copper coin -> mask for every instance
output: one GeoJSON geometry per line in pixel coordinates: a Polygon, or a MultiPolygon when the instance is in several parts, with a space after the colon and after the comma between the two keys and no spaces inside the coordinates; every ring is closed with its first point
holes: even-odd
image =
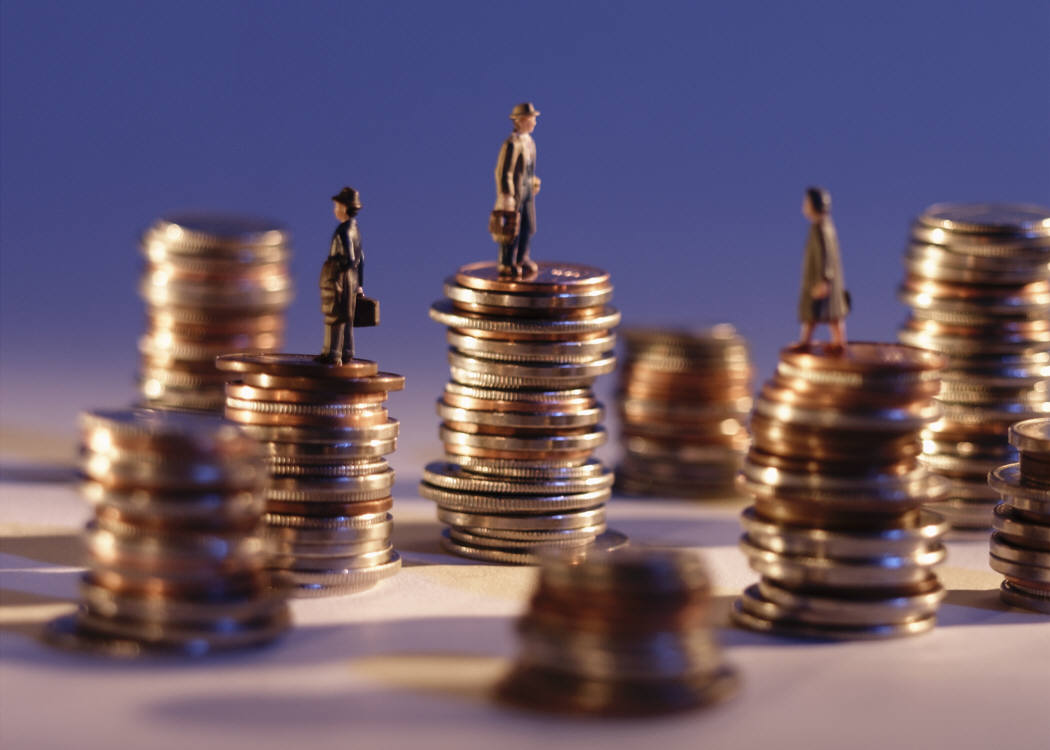
{"type": "Polygon", "coordinates": [[[533,402],[521,400],[510,401],[506,400],[477,398],[448,392],[447,388],[441,400],[448,406],[473,411],[548,414],[570,414],[594,409],[598,404],[597,400],[591,395],[551,402],[533,402]]]}
{"type": "Polygon", "coordinates": [[[590,458],[592,451],[588,450],[573,451],[525,450],[496,450],[451,444],[445,444],[445,450],[447,454],[454,456],[460,455],[478,458],[502,459],[541,460],[551,459],[559,461],[577,460],[583,462],[590,458]]]}
{"type": "Polygon", "coordinates": [[[349,363],[338,365],[323,364],[317,361],[313,355],[281,353],[236,353],[216,357],[216,368],[228,372],[265,374],[284,377],[305,377],[319,379],[332,379],[359,378],[375,375],[378,370],[376,363],[369,360],[355,359],[349,363]]]}
{"type": "Polygon", "coordinates": [[[872,460],[881,462],[903,460],[919,455],[922,450],[921,440],[914,434],[891,434],[857,433],[809,428],[787,424],[753,413],[750,425],[753,445],[766,452],[786,457],[809,458],[822,461],[854,460],[859,456],[866,456],[872,460]]]}
{"type": "Polygon", "coordinates": [[[919,465],[917,457],[889,463],[874,463],[860,455],[854,461],[824,461],[806,457],[798,458],[787,457],[765,452],[753,446],[747,455],[747,460],[754,464],[770,467],[800,474],[811,473],[831,476],[854,477],[874,477],[880,475],[900,476],[914,471],[919,465]]]}
{"type": "Polygon", "coordinates": [[[262,388],[284,389],[338,393],[385,393],[403,389],[405,381],[404,376],[385,372],[379,372],[370,376],[350,378],[323,378],[273,375],[261,372],[246,372],[241,374],[239,381],[247,385],[262,388]]]}
{"type": "Polygon", "coordinates": [[[261,388],[245,384],[243,381],[231,381],[226,384],[225,389],[226,395],[239,399],[278,403],[313,404],[336,404],[341,405],[362,404],[382,404],[386,399],[386,392],[366,393],[352,393],[317,390],[298,390],[278,388],[261,388]]]}
{"type": "Polygon", "coordinates": [[[836,350],[828,345],[816,345],[812,347],[794,346],[781,350],[780,360],[802,370],[849,372],[891,377],[903,373],[920,373],[938,370],[944,366],[942,356],[932,352],[898,344],[871,342],[855,342],[851,341],[844,351],[836,350]]]}
{"type": "Polygon", "coordinates": [[[278,582],[270,571],[263,570],[254,572],[207,578],[191,582],[181,582],[160,578],[145,578],[125,576],[113,571],[91,571],[84,574],[84,580],[92,585],[100,586],[116,593],[143,596],[154,596],[184,600],[213,601],[271,591],[278,582]]]}
{"type": "Polygon", "coordinates": [[[907,528],[918,523],[922,498],[907,507],[880,508],[869,504],[861,504],[855,508],[846,503],[835,505],[778,498],[754,498],[755,513],[762,519],[771,522],[806,527],[833,530],[850,530],[907,528]]]}
{"type": "Polygon", "coordinates": [[[466,327],[450,327],[448,331],[473,338],[527,343],[532,342],[574,342],[589,341],[607,338],[613,334],[607,329],[578,332],[541,332],[519,331],[492,331],[466,327]]]}
{"type": "Polygon", "coordinates": [[[940,381],[936,379],[908,383],[903,387],[891,381],[888,388],[879,388],[874,384],[866,385],[862,388],[824,383],[818,383],[803,378],[787,376],[779,372],[764,386],[770,389],[786,393],[797,393],[798,397],[810,403],[824,403],[838,406],[857,405],[867,405],[878,408],[900,406],[925,400],[937,396],[940,386],[940,381]]]}
{"type": "Polygon", "coordinates": [[[510,307],[501,307],[456,301],[452,301],[452,309],[462,312],[483,315],[489,317],[503,317],[524,320],[584,320],[597,317],[607,313],[608,307],[604,305],[574,308],[533,308],[525,309],[510,307]]]}
{"type": "Polygon", "coordinates": [[[329,428],[338,427],[367,427],[386,423],[388,419],[387,409],[380,408],[352,414],[342,417],[332,417],[309,415],[272,414],[226,408],[225,413],[226,418],[239,424],[265,426],[280,426],[329,428]]]}
{"type": "Polygon", "coordinates": [[[356,516],[389,511],[393,505],[393,497],[387,497],[374,500],[350,503],[293,502],[273,501],[266,501],[266,513],[297,515],[330,518],[356,516]]]}
{"type": "Polygon", "coordinates": [[[461,267],[455,277],[455,282],[464,287],[489,291],[537,293],[548,292],[569,292],[611,285],[608,273],[598,268],[574,263],[539,261],[537,265],[537,272],[528,278],[519,280],[500,277],[498,262],[483,261],[468,264],[461,267]]]}

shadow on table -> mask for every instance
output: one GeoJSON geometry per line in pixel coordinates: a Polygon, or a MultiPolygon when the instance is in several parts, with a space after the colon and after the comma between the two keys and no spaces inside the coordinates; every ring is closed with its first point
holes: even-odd
{"type": "Polygon", "coordinates": [[[627,535],[633,544],[642,545],[694,547],[735,546],[741,533],[739,522],[734,519],[700,518],[644,518],[629,517],[610,520],[610,527],[627,535]]]}
{"type": "Polygon", "coordinates": [[[79,567],[84,564],[85,551],[81,534],[78,530],[60,533],[22,536],[12,536],[0,537],[0,554],[12,555],[47,564],[66,567],[79,567]]]}
{"type": "Polygon", "coordinates": [[[1046,622],[1046,615],[1009,606],[1001,600],[998,588],[989,589],[949,590],[938,612],[937,627],[946,627],[997,624],[1001,625],[1046,622]]]}
{"type": "Polygon", "coordinates": [[[0,462],[0,483],[71,483],[77,479],[77,472],[74,466],[61,463],[33,463],[9,462],[0,462]]]}
{"type": "Polygon", "coordinates": [[[451,555],[441,547],[440,540],[444,526],[437,521],[400,521],[395,517],[392,532],[392,542],[395,549],[402,554],[404,567],[410,567],[435,564],[450,565],[478,565],[483,563],[451,555]]]}

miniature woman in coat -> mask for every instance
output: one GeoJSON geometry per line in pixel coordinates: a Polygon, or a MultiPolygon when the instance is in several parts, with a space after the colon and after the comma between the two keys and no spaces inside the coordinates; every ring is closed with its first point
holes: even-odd
{"type": "Polygon", "coordinates": [[[325,329],[324,348],[317,360],[329,364],[349,363],[354,358],[353,325],[357,295],[362,292],[363,276],[363,252],[355,217],[362,205],[357,190],[346,186],[338,194],[332,197],[334,215],[341,222],[335,229],[330,245],[329,254],[322,268],[320,283],[322,310],[325,317],[325,329]]]}
{"type": "Polygon", "coordinates": [[[827,323],[830,327],[833,348],[843,349],[846,343],[845,318],[849,311],[849,304],[844,279],[836,230],[830,214],[832,196],[825,190],[816,186],[806,189],[801,211],[811,224],[805,248],[798,312],[802,327],[800,345],[810,346],[816,323],[827,323]]]}

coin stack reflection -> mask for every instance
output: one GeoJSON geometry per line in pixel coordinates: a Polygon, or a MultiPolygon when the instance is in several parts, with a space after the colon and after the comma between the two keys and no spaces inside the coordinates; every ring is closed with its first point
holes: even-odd
{"type": "Polygon", "coordinates": [[[498,686],[498,697],[508,702],[543,711],[614,716],[654,715],[697,708],[729,697],[739,686],[735,671],[727,666],[709,625],[710,583],[699,556],[685,551],[629,549],[593,554],[581,562],[552,555],[542,563],[537,590],[524,617],[519,621],[520,648],[516,665],[498,686]]]}
{"type": "Polygon", "coordinates": [[[937,204],[929,208],[913,222],[906,260],[908,275],[899,291],[900,299],[911,307],[910,316],[898,334],[900,341],[944,354],[948,359],[939,396],[944,416],[924,432],[924,460],[930,469],[951,480],[951,494],[931,508],[946,516],[955,528],[986,528],[992,523],[992,511],[998,499],[984,479],[993,468],[1018,459],[1006,438],[1010,423],[1050,412],[1050,209],[1020,205],[972,204],[937,204]]]}
{"type": "Polygon", "coordinates": [[[591,388],[596,377],[615,369],[613,328],[619,323],[619,313],[608,305],[614,291],[607,272],[570,263],[540,263],[536,275],[528,280],[501,279],[495,262],[467,264],[445,283],[446,298],[432,305],[430,317],[448,327],[450,381],[437,405],[447,459],[426,466],[420,495],[437,503],[439,519],[447,525],[441,543],[454,554],[488,561],[527,564],[536,562],[536,549],[547,547],[615,546],[625,541],[621,535],[605,531],[605,506],[613,479],[612,473],[590,454],[607,439],[601,423],[604,413],[591,388]]]}
{"type": "Polygon", "coordinates": [[[628,494],[670,497],[724,497],[734,494],[734,480],[749,444],[745,425],[751,406],[751,367],[746,344],[730,324],[721,324],[701,332],[647,329],[630,329],[625,332],[626,359],[621,372],[618,403],[624,456],[616,471],[616,487],[628,494]]]}
{"type": "Polygon", "coordinates": [[[271,477],[266,494],[266,535],[275,568],[287,574],[300,598],[360,593],[400,570],[401,560],[391,542],[394,473],[384,456],[395,451],[399,424],[384,408],[388,392],[403,389],[404,377],[379,371],[374,362],[356,359],[341,365],[322,365],[306,354],[230,354],[217,358],[218,368],[238,378],[226,386],[226,416],[264,446],[271,477]]]}
{"type": "Polygon", "coordinates": [[[81,415],[83,490],[96,512],[85,533],[89,561],[80,586],[83,601],[76,615],[53,622],[47,634],[55,644],[117,656],[135,656],[145,652],[172,652],[191,655],[270,642],[290,625],[285,590],[270,576],[261,530],[266,472],[259,447],[231,424],[217,416],[146,410],[88,412],[81,415]]]}
{"type": "Polygon", "coordinates": [[[283,338],[284,312],[292,297],[292,283],[287,266],[290,255],[287,233],[273,223],[253,219],[211,216],[162,218],[145,232],[140,246],[147,263],[139,288],[147,307],[148,331],[138,342],[141,355],[140,389],[145,404],[151,407],[206,410],[222,413],[225,376],[216,370],[214,360],[217,355],[237,351],[269,351],[279,348],[283,338]]]}
{"type": "Polygon", "coordinates": [[[932,570],[947,554],[941,540],[948,527],[944,518],[920,506],[944,490],[945,480],[932,476],[920,462],[921,431],[937,414],[938,370],[944,362],[936,353],[893,344],[850,343],[844,353],[796,347],[782,350],[776,376],[765,384],[757,400],[751,424],[753,441],[742,474],[743,484],[756,502],[742,514],[742,549],[761,578],[736,603],[732,616],[742,626],[785,635],[835,639],[878,638],[921,633],[932,628],[944,591],[932,570]]]}
{"type": "Polygon", "coordinates": [[[989,475],[988,482],[1001,496],[1002,502],[995,508],[991,541],[990,566],[1005,577],[1001,587],[1001,598],[1006,603],[1050,615],[1050,418],[1024,420],[1010,427],[1009,442],[1020,452],[1020,462],[1000,466],[989,475]]]}

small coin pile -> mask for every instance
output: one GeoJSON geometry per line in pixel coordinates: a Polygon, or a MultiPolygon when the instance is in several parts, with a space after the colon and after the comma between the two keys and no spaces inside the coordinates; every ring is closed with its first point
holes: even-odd
{"type": "Polygon", "coordinates": [[[629,329],[625,331],[626,357],[620,377],[618,401],[624,457],[616,469],[616,488],[628,494],[667,497],[724,497],[734,495],[735,480],[749,443],[745,424],[752,405],[752,372],[746,344],[730,324],[721,324],[700,332],[650,329],[629,329]]]}
{"type": "Polygon", "coordinates": [[[446,458],[426,466],[420,495],[437,503],[439,520],[447,525],[441,544],[453,554],[494,562],[533,564],[538,549],[551,547],[614,546],[626,542],[622,536],[605,530],[605,504],[611,493],[613,474],[591,455],[604,442],[603,411],[591,388],[596,377],[615,369],[613,328],[619,323],[620,313],[608,305],[614,291],[607,272],[580,264],[539,262],[537,273],[527,280],[501,279],[494,261],[466,265],[444,283],[445,298],[431,306],[430,317],[448,327],[450,380],[437,404],[446,458]]]}
{"type": "Polygon", "coordinates": [[[198,655],[220,650],[259,645],[278,637],[289,625],[286,589],[270,574],[261,529],[266,471],[258,445],[219,416],[139,409],[120,411],[98,411],[81,414],[83,492],[94,506],[95,516],[86,528],[87,570],[79,584],[83,601],[76,614],[52,622],[46,634],[55,645],[128,658],[146,653],[198,655]]]}
{"type": "Polygon", "coordinates": [[[709,625],[710,582],[698,555],[683,551],[629,548],[608,553],[589,554],[581,561],[558,555],[545,555],[536,590],[528,610],[518,624],[520,647],[517,663],[496,689],[500,700],[542,711],[611,716],[655,715],[698,708],[731,696],[739,685],[734,669],[727,666],[709,625]]]}
{"type": "Polygon", "coordinates": [[[922,429],[939,414],[937,373],[944,361],[936,354],[901,345],[855,342],[839,353],[825,347],[782,349],[776,375],[763,386],[751,420],[752,442],[741,477],[755,504],[743,512],[741,548],[762,579],[736,602],[732,617],[746,628],[792,636],[841,639],[880,638],[921,633],[931,629],[944,591],[932,569],[947,556],[941,539],[948,529],[944,517],[920,507],[946,489],[944,480],[930,474],[920,461],[922,429]]]}
{"type": "Polygon", "coordinates": [[[1011,605],[1050,614],[1050,418],[1024,420],[1010,427],[1009,442],[1020,452],[1020,461],[1002,466],[991,472],[988,479],[990,486],[1002,496],[1002,502],[995,507],[991,540],[990,561],[991,567],[1006,577],[1001,586],[1001,600],[1011,605]]]}
{"type": "Polygon", "coordinates": [[[356,359],[341,365],[321,364],[307,354],[227,354],[217,358],[217,368],[237,378],[226,385],[226,416],[263,445],[271,478],[266,491],[265,532],[274,567],[291,579],[296,597],[314,597],[355,593],[368,589],[399,571],[402,562],[391,542],[394,473],[384,456],[395,451],[399,424],[384,407],[388,392],[403,389],[404,376],[379,371],[374,361],[356,359]]]}
{"type": "Polygon", "coordinates": [[[294,295],[288,267],[290,252],[287,233],[274,223],[253,219],[211,216],[189,216],[160,219],[144,233],[140,247],[147,264],[138,289],[147,306],[148,332],[138,341],[141,358],[140,389],[145,405],[160,408],[195,409],[222,413],[225,376],[215,369],[215,356],[236,351],[270,351],[280,348],[284,329],[284,311],[294,295]]]}
{"type": "Polygon", "coordinates": [[[1010,423],[1050,413],[1050,210],[1033,206],[985,204],[937,204],[927,209],[913,224],[906,259],[908,275],[899,290],[899,298],[912,309],[898,336],[902,342],[940,353],[947,357],[939,398],[944,415],[924,432],[924,460],[929,469],[951,480],[950,494],[930,508],[946,516],[955,528],[988,528],[998,498],[985,482],[988,471],[1018,458],[1006,439],[1010,423]]]}

